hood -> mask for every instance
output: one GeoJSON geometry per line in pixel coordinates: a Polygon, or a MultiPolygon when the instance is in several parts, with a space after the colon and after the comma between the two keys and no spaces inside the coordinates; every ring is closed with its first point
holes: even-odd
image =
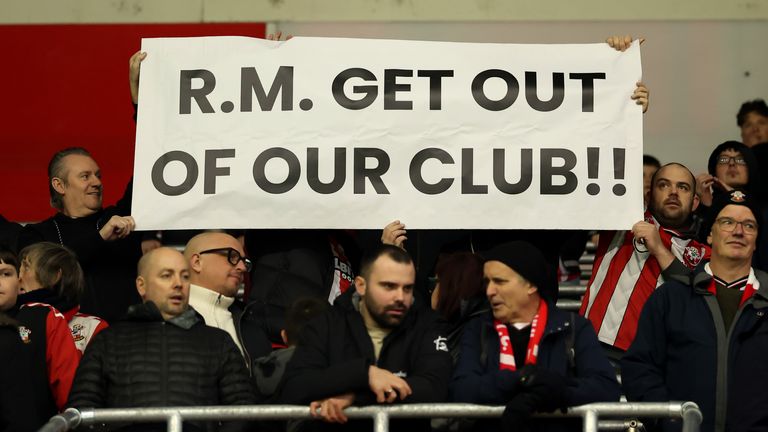
{"type": "Polygon", "coordinates": [[[746,162],[748,170],[748,184],[742,189],[759,195],[760,183],[760,173],[758,161],[754,153],[750,148],[738,141],[726,141],[715,148],[710,155],[708,161],[708,171],[710,175],[714,176],[718,157],[721,152],[727,149],[732,149],[740,152],[743,156],[746,162]]]}

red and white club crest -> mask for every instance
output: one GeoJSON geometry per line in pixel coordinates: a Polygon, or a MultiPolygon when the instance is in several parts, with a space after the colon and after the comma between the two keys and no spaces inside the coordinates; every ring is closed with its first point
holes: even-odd
{"type": "Polygon", "coordinates": [[[704,248],[699,248],[695,246],[687,246],[684,251],[683,256],[686,265],[691,268],[697,266],[703,258],[705,254],[704,248]]]}
{"type": "Polygon", "coordinates": [[[736,190],[730,193],[730,200],[733,202],[737,203],[741,203],[745,201],[746,197],[746,195],[741,191],[736,190]]]}
{"type": "Polygon", "coordinates": [[[18,329],[20,338],[23,342],[23,343],[27,344],[31,342],[31,331],[29,328],[22,326],[21,325],[18,329]]]}

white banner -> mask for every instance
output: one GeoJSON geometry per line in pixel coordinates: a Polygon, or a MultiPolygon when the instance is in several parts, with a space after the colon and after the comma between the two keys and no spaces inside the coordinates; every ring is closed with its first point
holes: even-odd
{"type": "Polygon", "coordinates": [[[640,52],[636,42],[626,53],[616,51],[605,44],[571,45],[484,44],[319,38],[295,38],[285,43],[239,37],[143,39],[142,49],[149,54],[142,63],[132,213],[139,229],[244,228],[381,228],[397,218],[411,228],[626,229],[642,218],[642,113],[630,96],[641,77],[640,52]]]}

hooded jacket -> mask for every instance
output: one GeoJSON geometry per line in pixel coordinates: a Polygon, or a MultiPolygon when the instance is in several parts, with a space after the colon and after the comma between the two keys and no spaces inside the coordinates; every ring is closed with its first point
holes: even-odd
{"type": "MultiPolygon", "coordinates": [[[[730,329],[725,328],[716,297],[707,290],[712,278],[704,269],[699,269],[688,285],[676,280],[665,283],[649,298],[641,315],[636,339],[621,361],[623,384],[628,399],[632,401],[650,401],[690,400],[697,403],[703,413],[702,432],[764,430],[768,420],[768,395],[762,385],[768,378],[768,274],[755,269],[755,274],[760,286],[756,293],[739,308],[730,329]]],[[[665,429],[680,430],[680,423],[664,422],[665,429]]]]}

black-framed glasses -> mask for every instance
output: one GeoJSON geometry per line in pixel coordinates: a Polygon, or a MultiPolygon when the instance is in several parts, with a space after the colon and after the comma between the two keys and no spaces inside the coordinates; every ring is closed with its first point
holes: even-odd
{"type": "Polygon", "coordinates": [[[229,263],[236,267],[241,260],[244,264],[247,272],[251,271],[253,265],[251,260],[247,257],[243,256],[235,249],[230,247],[222,248],[211,249],[199,252],[200,255],[212,253],[221,255],[226,257],[229,263]]]}
{"type": "Polygon", "coordinates": [[[730,232],[734,231],[737,225],[741,224],[744,233],[751,234],[755,234],[757,231],[757,222],[752,220],[736,221],[735,219],[728,217],[722,217],[715,220],[722,231],[726,232],[730,232]]]}
{"type": "Polygon", "coordinates": [[[747,164],[745,158],[741,156],[730,157],[728,156],[720,156],[717,161],[719,163],[717,164],[726,165],[730,164],[732,160],[734,164],[739,165],[745,165],[747,164]]]}

